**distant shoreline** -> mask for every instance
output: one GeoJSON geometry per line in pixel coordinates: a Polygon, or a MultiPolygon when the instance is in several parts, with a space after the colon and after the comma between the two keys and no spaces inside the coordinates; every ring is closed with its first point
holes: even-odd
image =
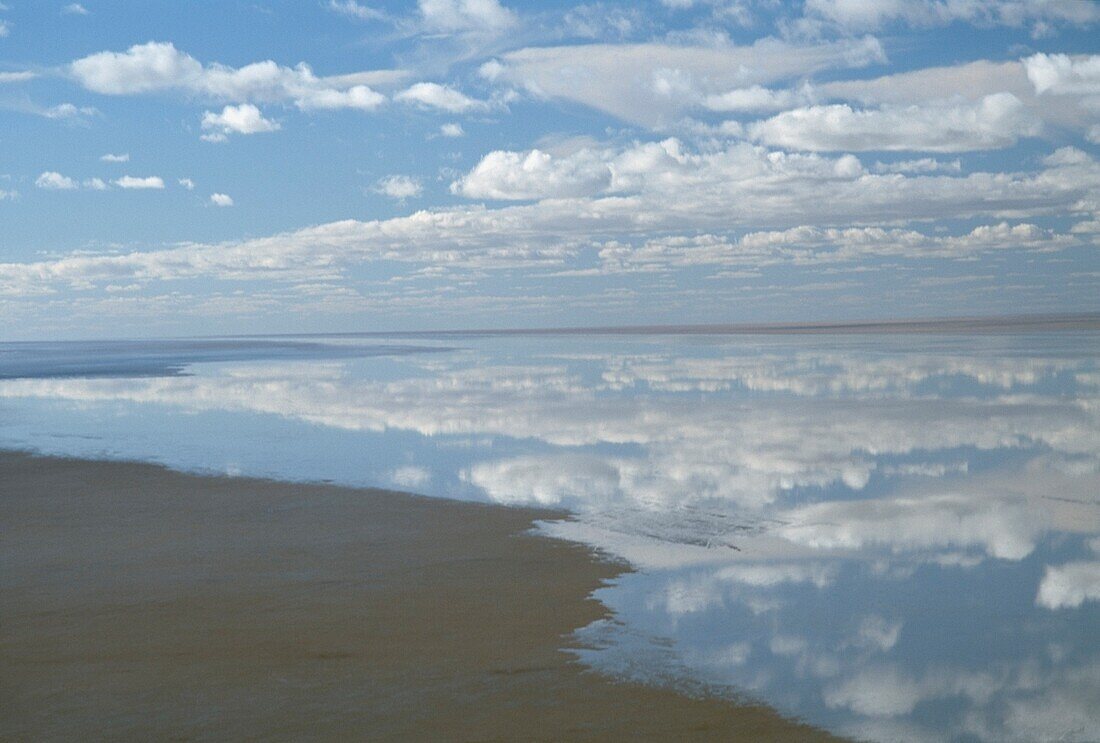
{"type": "Polygon", "coordinates": [[[1,344],[26,345],[45,342],[66,343],[177,341],[226,341],[299,338],[414,338],[437,339],[472,337],[507,337],[567,335],[712,335],[947,334],[1004,334],[1029,332],[1090,331],[1100,330],[1100,312],[999,316],[987,316],[847,321],[750,323],[651,324],[588,326],[557,326],[541,328],[459,328],[424,330],[408,330],[316,332],[242,333],[203,335],[164,335],[87,338],[25,339],[0,340],[1,344]]]}
{"type": "Polygon", "coordinates": [[[313,337],[375,337],[379,338],[420,337],[580,335],[785,335],[808,334],[985,334],[1071,330],[1100,330],[1100,313],[1090,313],[977,317],[957,317],[903,320],[785,323],[726,323],[666,325],[660,324],[580,327],[451,329],[445,330],[338,332],[326,333],[243,334],[215,337],[236,338],[313,337]]]}

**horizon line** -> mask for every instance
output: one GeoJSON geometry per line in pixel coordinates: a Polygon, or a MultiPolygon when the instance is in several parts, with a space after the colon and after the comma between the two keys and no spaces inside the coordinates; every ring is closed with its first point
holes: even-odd
{"type": "Polygon", "coordinates": [[[570,334],[615,335],[768,335],[791,334],[868,334],[898,332],[921,333],[1014,332],[1026,330],[1067,330],[1100,329],[1100,312],[1057,313],[992,316],[957,316],[951,317],[849,321],[741,323],[656,324],[493,328],[413,330],[238,334],[203,337],[244,338],[307,336],[324,337],[384,337],[478,335],[566,335],[570,334]]]}

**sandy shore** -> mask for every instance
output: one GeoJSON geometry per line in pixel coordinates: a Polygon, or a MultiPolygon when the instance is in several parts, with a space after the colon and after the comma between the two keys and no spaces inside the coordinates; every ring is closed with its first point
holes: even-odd
{"type": "Polygon", "coordinates": [[[609,680],[582,668],[563,650],[571,631],[602,616],[602,607],[587,594],[624,568],[596,558],[580,547],[525,534],[532,520],[547,513],[434,500],[396,493],[178,474],[153,465],[77,461],[0,452],[0,740],[527,740],[626,739],[813,740],[825,737],[767,710],[609,680]]]}

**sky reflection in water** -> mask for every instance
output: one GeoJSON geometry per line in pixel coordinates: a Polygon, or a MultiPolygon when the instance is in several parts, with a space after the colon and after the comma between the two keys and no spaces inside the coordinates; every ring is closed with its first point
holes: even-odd
{"type": "MultiPolygon", "coordinates": [[[[376,341],[347,339],[226,355],[154,376],[132,376],[62,377],[48,375],[0,381],[0,445],[61,454],[147,459],[183,469],[385,486],[449,497],[568,507],[578,520],[544,525],[546,532],[598,545],[643,567],[599,593],[620,619],[582,630],[599,649],[583,653],[585,661],[614,673],[664,681],[723,685],[842,733],[878,740],[1100,738],[1100,334],[1069,332],[1035,336],[578,337],[417,339],[371,357],[376,341]]],[[[96,348],[39,349],[43,359],[96,357],[96,348]]],[[[0,344],[0,360],[17,358],[26,375],[28,348],[0,344]]]]}

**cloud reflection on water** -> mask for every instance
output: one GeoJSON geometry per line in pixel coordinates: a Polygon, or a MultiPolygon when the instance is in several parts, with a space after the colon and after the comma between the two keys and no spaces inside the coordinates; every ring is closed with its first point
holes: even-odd
{"type": "MultiPolygon", "coordinates": [[[[387,360],[248,363],[196,366],[192,377],[0,380],[0,399],[10,406],[44,404],[69,424],[91,408],[158,410],[179,426],[188,425],[178,413],[273,417],[271,433],[294,423],[303,448],[324,429],[350,432],[366,471],[380,473],[377,481],[443,495],[569,507],[578,518],[544,525],[546,532],[616,552],[644,568],[599,593],[624,624],[588,628],[588,636],[610,646],[582,654],[588,662],[618,673],[727,685],[838,731],[876,739],[1100,739],[1100,712],[1086,702],[1100,698],[1100,562],[1100,383],[1094,334],[1059,340],[961,343],[914,338],[879,344],[823,338],[686,343],[635,340],[607,345],[606,339],[480,341],[464,352],[387,360]]],[[[145,445],[172,464],[170,439],[145,445]]]]}

